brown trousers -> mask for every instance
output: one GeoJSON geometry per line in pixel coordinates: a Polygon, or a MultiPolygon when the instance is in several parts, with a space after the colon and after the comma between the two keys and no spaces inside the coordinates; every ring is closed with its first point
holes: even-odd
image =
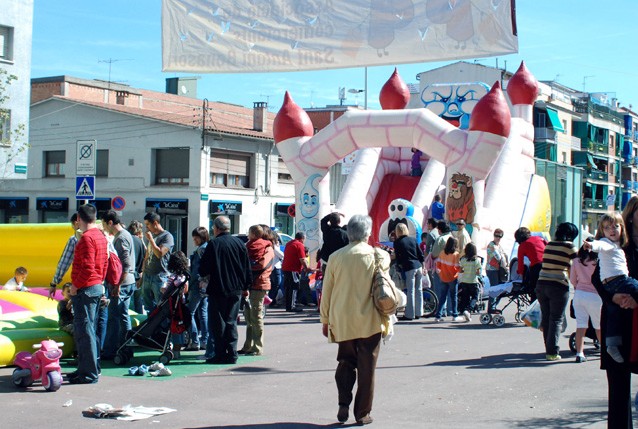
{"type": "Polygon", "coordinates": [[[340,406],[349,406],[353,398],[352,390],[357,380],[357,389],[353,411],[355,419],[359,420],[371,412],[374,393],[375,370],[380,346],[381,332],[368,338],[356,339],[339,342],[337,360],[339,362],[335,374],[335,378],[338,390],[338,401],[340,406]]]}

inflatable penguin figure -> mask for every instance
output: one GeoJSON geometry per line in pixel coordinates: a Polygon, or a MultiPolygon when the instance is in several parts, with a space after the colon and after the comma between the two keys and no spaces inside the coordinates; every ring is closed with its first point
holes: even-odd
{"type": "Polygon", "coordinates": [[[402,223],[407,225],[409,233],[409,236],[413,237],[420,243],[422,228],[415,218],[413,218],[414,210],[414,206],[408,200],[402,199],[394,199],[388,207],[389,218],[384,221],[380,229],[379,236],[379,241],[384,242],[390,242],[390,235],[393,234],[397,224],[402,223]]]}

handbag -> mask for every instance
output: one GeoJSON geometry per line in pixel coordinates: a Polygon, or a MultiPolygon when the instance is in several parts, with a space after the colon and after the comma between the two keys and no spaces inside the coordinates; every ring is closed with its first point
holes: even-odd
{"type": "Polygon", "coordinates": [[[405,278],[403,272],[398,268],[397,264],[393,264],[390,268],[390,276],[394,283],[396,287],[400,290],[406,289],[405,278]]]}
{"type": "Polygon", "coordinates": [[[521,319],[525,324],[525,325],[536,329],[540,329],[541,327],[542,314],[540,305],[536,299],[522,315],[521,319]]]}
{"type": "Polygon", "coordinates": [[[377,249],[375,249],[375,256],[374,271],[370,293],[374,304],[378,312],[385,317],[395,313],[401,301],[400,291],[395,285],[388,273],[384,271],[381,267],[382,258],[377,249]]]}

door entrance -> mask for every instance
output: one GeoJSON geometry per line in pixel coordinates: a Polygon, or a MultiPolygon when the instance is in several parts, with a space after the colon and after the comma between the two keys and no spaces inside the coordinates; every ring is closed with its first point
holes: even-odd
{"type": "Polygon", "coordinates": [[[173,251],[180,250],[186,254],[187,254],[187,241],[188,237],[187,224],[187,216],[175,215],[164,215],[164,228],[170,232],[173,236],[175,244],[173,251]]]}

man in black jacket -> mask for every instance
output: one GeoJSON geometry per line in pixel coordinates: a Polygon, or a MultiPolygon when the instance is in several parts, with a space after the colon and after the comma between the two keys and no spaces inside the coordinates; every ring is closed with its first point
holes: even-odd
{"type": "Polygon", "coordinates": [[[335,211],[325,216],[321,221],[321,229],[323,237],[323,245],[320,251],[320,254],[322,262],[322,269],[325,273],[325,268],[332,253],[344,247],[349,244],[349,241],[347,233],[341,226],[341,219],[344,215],[335,211]]]}
{"type": "Polygon", "coordinates": [[[242,292],[249,289],[252,282],[251,267],[246,247],[240,239],[229,234],[230,226],[230,219],[225,216],[218,216],[213,223],[213,233],[215,237],[209,242],[201,259],[199,271],[200,277],[200,285],[208,279],[206,291],[209,297],[208,317],[209,327],[209,332],[213,335],[215,347],[215,356],[206,360],[206,363],[219,364],[233,364],[237,362],[237,344],[238,340],[237,323],[242,292]]]}

